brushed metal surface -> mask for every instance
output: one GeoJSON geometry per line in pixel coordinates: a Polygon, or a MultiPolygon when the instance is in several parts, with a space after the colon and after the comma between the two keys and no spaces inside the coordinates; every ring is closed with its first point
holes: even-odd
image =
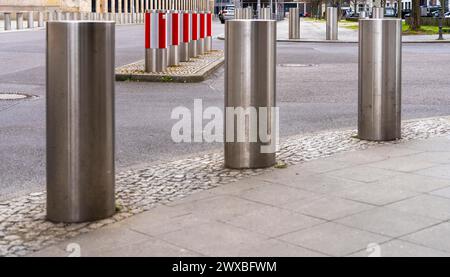
{"type": "Polygon", "coordinates": [[[335,7],[327,7],[326,14],[326,40],[338,40],[338,9],[335,7]]]}
{"type": "Polygon", "coordinates": [[[47,218],[52,221],[61,222],[79,222],[96,220],[108,217],[115,213],[115,159],[114,95],[115,83],[115,26],[114,22],[70,21],[53,21],[47,23],[47,56],[46,61],[47,105],[46,109],[47,131],[47,218]]]}
{"type": "Polygon", "coordinates": [[[260,14],[259,12],[260,19],[271,19],[271,9],[266,7],[267,8],[261,8],[260,10],[260,14]]]}
{"type": "Polygon", "coordinates": [[[189,52],[189,56],[190,58],[194,58],[198,56],[197,47],[197,40],[192,40],[190,41],[189,42],[189,48],[188,46],[189,52]]]}
{"type": "Polygon", "coordinates": [[[170,45],[167,52],[168,54],[168,66],[175,66],[179,65],[180,59],[179,50],[178,45],[170,45]]]}
{"type": "Polygon", "coordinates": [[[11,13],[7,12],[5,12],[4,15],[4,29],[7,30],[11,30],[11,13]]]}
{"type": "MultiPolygon", "coordinates": [[[[226,41],[225,46],[225,107],[241,107],[245,109],[249,107],[276,107],[276,21],[272,20],[227,20],[225,26],[226,41]]],[[[263,144],[259,139],[255,142],[225,141],[224,148],[225,166],[229,168],[256,168],[272,166],[275,162],[275,153],[261,153],[261,148],[263,144]]],[[[259,132],[259,126],[254,130],[251,124],[246,124],[246,134],[253,132],[259,132]]],[[[234,124],[234,134],[236,134],[236,124],[234,124]]],[[[227,136],[227,131],[225,126],[225,139],[227,136]]],[[[227,118],[227,112],[225,108],[225,118],[227,118]]]]}
{"type": "Polygon", "coordinates": [[[167,71],[168,61],[168,57],[167,48],[147,48],[149,49],[145,49],[145,72],[163,72],[167,71]]]}
{"type": "Polygon", "coordinates": [[[212,49],[212,38],[211,36],[207,36],[206,38],[205,36],[205,48],[204,46],[205,52],[210,52],[212,49]]]}
{"type": "Polygon", "coordinates": [[[289,11],[289,39],[299,39],[300,37],[300,24],[299,9],[297,8],[290,8],[289,11]]]}
{"type": "Polygon", "coordinates": [[[372,18],[376,19],[377,18],[384,18],[384,8],[380,7],[373,7],[372,12],[372,18]]]}
{"type": "Polygon", "coordinates": [[[401,42],[401,20],[397,19],[361,19],[359,22],[359,64],[358,107],[358,135],[361,139],[381,141],[399,139],[401,136],[401,65],[402,61],[401,42]]]}
{"type": "Polygon", "coordinates": [[[185,42],[181,42],[180,45],[179,49],[180,53],[180,61],[185,62],[189,61],[189,43],[185,42]]]}
{"type": "Polygon", "coordinates": [[[205,42],[204,38],[198,38],[197,43],[197,55],[204,55],[205,49],[205,42]]]}

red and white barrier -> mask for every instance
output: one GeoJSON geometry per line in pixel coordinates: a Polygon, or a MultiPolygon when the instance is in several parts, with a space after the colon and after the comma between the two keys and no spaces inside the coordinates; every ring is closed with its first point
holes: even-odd
{"type": "Polygon", "coordinates": [[[198,55],[203,55],[205,51],[205,47],[206,27],[206,14],[203,12],[199,12],[198,15],[198,33],[197,52],[198,55]]]}
{"type": "Polygon", "coordinates": [[[162,72],[166,71],[167,67],[167,37],[168,33],[167,26],[167,13],[162,11],[153,11],[145,13],[145,72],[162,72]]]}
{"type": "Polygon", "coordinates": [[[180,53],[180,61],[186,62],[189,61],[189,42],[191,41],[190,20],[190,16],[189,12],[185,11],[181,12],[181,21],[180,19],[181,25],[181,29],[180,27],[181,32],[180,53]]]}
{"type": "Polygon", "coordinates": [[[206,52],[210,52],[212,49],[212,14],[211,12],[207,12],[206,15],[206,31],[205,46],[205,50],[206,52]]]}
{"type": "Polygon", "coordinates": [[[178,65],[180,61],[179,50],[180,40],[181,36],[180,33],[180,13],[176,11],[169,11],[167,14],[168,31],[169,31],[167,36],[168,40],[168,66],[174,66],[178,65]]]}
{"type": "Polygon", "coordinates": [[[191,40],[189,43],[189,56],[190,58],[199,56],[198,55],[197,49],[197,45],[199,37],[199,17],[197,12],[193,11],[189,11],[190,18],[189,22],[190,28],[191,40]]]}

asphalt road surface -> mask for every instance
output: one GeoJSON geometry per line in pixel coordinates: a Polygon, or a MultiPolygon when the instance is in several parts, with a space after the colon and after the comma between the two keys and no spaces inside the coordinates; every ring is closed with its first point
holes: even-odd
{"type": "MultiPolygon", "coordinates": [[[[0,200],[45,188],[45,31],[31,31],[29,32],[0,33],[0,92],[19,92],[36,95],[34,99],[19,101],[0,101],[0,200]]],[[[277,99],[280,110],[280,131],[282,137],[297,134],[339,128],[356,128],[357,114],[357,44],[299,43],[279,43],[277,58],[277,99]]],[[[117,170],[174,159],[222,147],[218,144],[200,143],[174,143],[170,138],[171,127],[177,121],[170,118],[171,110],[178,106],[193,107],[194,99],[203,99],[203,106],[223,106],[224,76],[222,67],[207,81],[194,84],[148,83],[116,82],[116,128],[117,170]]],[[[403,119],[407,119],[446,115],[450,115],[450,44],[404,44],[403,49],[403,119]]],[[[117,26],[116,65],[123,65],[143,58],[143,30],[142,26],[117,26]]],[[[214,40],[214,48],[223,50],[223,41],[214,40]]],[[[214,24],[216,35],[222,33],[223,25],[214,24]]]]}

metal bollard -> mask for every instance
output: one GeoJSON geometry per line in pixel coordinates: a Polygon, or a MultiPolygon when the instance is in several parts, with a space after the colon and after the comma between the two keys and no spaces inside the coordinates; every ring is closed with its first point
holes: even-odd
{"type": "Polygon", "coordinates": [[[47,16],[47,21],[53,21],[54,19],[54,11],[48,11],[47,16]]]}
{"type": "Polygon", "coordinates": [[[64,15],[64,20],[71,20],[71,13],[69,12],[65,12],[64,15]]]}
{"type": "Polygon", "coordinates": [[[199,13],[190,11],[189,13],[190,15],[190,23],[191,39],[189,43],[189,57],[192,58],[199,56],[198,55],[197,49],[198,51],[197,45],[199,34],[198,18],[198,14],[199,13]]]}
{"type": "Polygon", "coordinates": [[[297,8],[290,8],[289,11],[289,39],[299,39],[300,37],[300,24],[299,9],[297,8]]]}
{"type": "Polygon", "coordinates": [[[373,7],[372,12],[372,18],[376,19],[377,18],[384,18],[384,8],[382,7],[373,7]]]}
{"type": "Polygon", "coordinates": [[[326,20],[326,40],[338,40],[338,9],[334,7],[327,7],[326,20]]]}
{"type": "Polygon", "coordinates": [[[21,12],[17,12],[16,15],[16,27],[18,30],[23,29],[23,13],[21,12]]]}
{"type": "Polygon", "coordinates": [[[271,12],[270,8],[266,8],[268,7],[264,8],[261,8],[260,11],[259,15],[260,19],[271,19],[271,12]]]}
{"type": "Polygon", "coordinates": [[[185,62],[189,61],[190,56],[189,55],[189,44],[191,40],[191,36],[190,25],[191,27],[190,18],[190,13],[187,11],[183,11],[181,15],[182,20],[181,21],[181,28],[182,32],[181,33],[180,54],[180,61],[185,62]]]}
{"type": "Polygon", "coordinates": [[[360,20],[361,19],[367,18],[367,14],[366,11],[360,11],[359,16],[360,20]]]}
{"type": "Polygon", "coordinates": [[[167,69],[167,30],[167,26],[166,17],[167,15],[165,11],[151,11],[146,13],[145,34],[145,72],[165,72],[167,69]]]}
{"type": "Polygon", "coordinates": [[[61,21],[62,19],[62,12],[60,11],[56,11],[56,19],[57,21],[61,21]]]}
{"type": "Polygon", "coordinates": [[[359,98],[358,103],[358,135],[360,139],[380,141],[400,139],[401,135],[401,38],[402,28],[400,19],[359,19],[359,79],[358,94],[359,98]]]}
{"type": "Polygon", "coordinates": [[[244,15],[245,13],[245,19],[253,19],[253,8],[251,6],[247,6],[249,7],[245,8],[244,15]]]}
{"type": "Polygon", "coordinates": [[[72,20],[79,20],[80,19],[78,15],[79,15],[79,14],[75,12],[74,11],[71,15],[72,20]]]}
{"type": "Polygon", "coordinates": [[[206,21],[206,17],[204,12],[199,12],[197,17],[198,21],[198,27],[199,25],[198,31],[197,50],[197,54],[200,55],[204,55],[205,46],[206,28],[206,24],[205,26],[206,21]]]}
{"type": "Polygon", "coordinates": [[[27,28],[34,28],[34,15],[32,11],[29,11],[27,14],[27,28]]]}
{"type": "Polygon", "coordinates": [[[245,15],[244,10],[243,8],[235,8],[235,19],[244,19],[245,15]]]}
{"type": "Polygon", "coordinates": [[[9,12],[5,12],[4,15],[4,26],[5,24],[4,29],[7,30],[11,30],[11,13],[9,12]]]}
{"type": "Polygon", "coordinates": [[[115,212],[115,169],[114,150],[115,138],[114,107],[115,27],[114,23],[108,22],[72,21],[54,21],[47,24],[47,106],[46,110],[47,126],[47,219],[57,222],[80,222],[98,220],[112,216],[115,212]]]}
{"type": "Polygon", "coordinates": [[[227,20],[225,26],[225,35],[227,39],[225,43],[225,140],[224,154],[225,168],[256,168],[273,166],[275,162],[275,146],[278,127],[276,123],[277,112],[272,112],[276,105],[276,20],[227,20]],[[269,141],[264,141],[257,135],[266,132],[270,130],[269,141]],[[269,145],[273,146],[269,152],[262,148],[269,145]],[[270,112],[262,113],[262,108],[270,109],[270,112]],[[256,113],[251,113],[253,108],[256,113]],[[266,123],[270,122],[270,126],[266,123]]]}
{"type": "Polygon", "coordinates": [[[212,14],[211,12],[207,12],[206,15],[206,28],[205,47],[205,52],[210,52],[212,49],[212,14]]]}
{"type": "Polygon", "coordinates": [[[167,20],[168,30],[167,34],[168,48],[168,66],[175,66],[179,65],[180,59],[179,53],[180,35],[180,22],[179,18],[180,14],[176,11],[172,10],[167,12],[167,20]]]}
{"type": "Polygon", "coordinates": [[[39,11],[38,14],[38,27],[43,27],[45,26],[44,19],[44,13],[41,11],[39,11]]]}

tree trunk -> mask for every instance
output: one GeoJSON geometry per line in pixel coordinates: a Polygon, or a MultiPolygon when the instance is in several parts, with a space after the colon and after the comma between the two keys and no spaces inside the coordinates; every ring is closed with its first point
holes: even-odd
{"type": "Polygon", "coordinates": [[[414,31],[418,31],[420,28],[420,15],[421,17],[420,10],[420,0],[412,0],[412,7],[411,24],[410,29],[414,31]]]}

